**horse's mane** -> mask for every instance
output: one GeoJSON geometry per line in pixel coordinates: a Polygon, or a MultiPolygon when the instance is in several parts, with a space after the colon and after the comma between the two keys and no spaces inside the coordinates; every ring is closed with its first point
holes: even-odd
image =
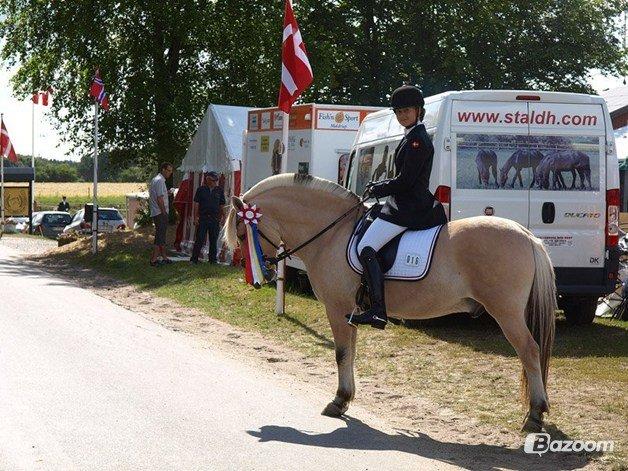
{"type": "Polygon", "coordinates": [[[356,203],[359,199],[357,195],[332,181],[309,175],[291,174],[279,174],[265,179],[258,183],[242,196],[243,201],[249,201],[260,194],[275,188],[284,187],[302,187],[333,194],[342,198],[356,203]]]}
{"type": "MultiPolygon", "coordinates": [[[[255,185],[240,198],[245,202],[250,202],[257,196],[268,191],[276,188],[297,187],[307,188],[335,195],[353,203],[358,203],[359,198],[356,194],[333,182],[328,180],[308,175],[290,174],[279,174],[265,179],[255,185]]],[[[236,210],[231,206],[226,220],[224,234],[224,240],[230,248],[234,248],[237,244],[236,223],[236,210]]]]}

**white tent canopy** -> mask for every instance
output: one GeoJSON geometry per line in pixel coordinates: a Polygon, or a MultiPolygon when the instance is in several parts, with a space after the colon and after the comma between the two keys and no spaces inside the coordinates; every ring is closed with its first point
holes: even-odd
{"type": "Polygon", "coordinates": [[[183,172],[215,171],[226,174],[240,169],[240,163],[242,156],[242,136],[247,127],[248,111],[253,108],[210,104],[195,134],[179,169],[183,172]]]}

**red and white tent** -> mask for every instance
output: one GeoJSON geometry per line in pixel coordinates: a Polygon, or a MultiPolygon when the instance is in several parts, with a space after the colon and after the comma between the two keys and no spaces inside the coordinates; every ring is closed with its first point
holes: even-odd
{"type": "Polygon", "coordinates": [[[175,199],[175,206],[180,214],[183,215],[181,249],[190,253],[193,245],[195,228],[192,217],[192,201],[194,193],[201,183],[202,173],[206,171],[217,171],[221,176],[220,182],[225,191],[225,196],[228,200],[231,195],[239,195],[241,190],[241,167],[243,134],[247,127],[248,112],[253,108],[233,106],[210,104],[193,138],[179,169],[184,175],[183,181],[179,188],[186,191],[180,191],[181,196],[175,199]]]}

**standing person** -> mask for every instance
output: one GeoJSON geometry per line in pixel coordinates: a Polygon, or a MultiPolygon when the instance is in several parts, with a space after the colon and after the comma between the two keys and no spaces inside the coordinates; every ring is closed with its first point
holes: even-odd
{"type": "Polygon", "coordinates": [[[194,203],[195,224],[197,227],[194,246],[190,262],[197,264],[199,261],[199,255],[207,237],[209,237],[208,261],[213,264],[217,263],[217,241],[225,203],[224,191],[218,184],[219,176],[217,172],[211,171],[204,174],[204,179],[203,184],[197,190],[194,197],[194,203]]]}
{"type": "Polygon", "coordinates": [[[191,209],[192,186],[193,182],[192,176],[187,173],[185,177],[181,182],[173,202],[173,206],[177,212],[179,217],[174,244],[175,251],[181,252],[181,243],[183,238],[184,226],[190,213],[191,209]]]}
{"type": "Polygon", "coordinates": [[[62,199],[60,203],[58,204],[57,211],[68,212],[69,212],[70,206],[66,199],[66,196],[62,196],[62,199]]]}
{"type": "Polygon", "coordinates": [[[158,258],[161,254],[162,263],[173,263],[167,257],[165,249],[169,210],[168,191],[166,185],[166,180],[173,174],[173,168],[172,164],[166,162],[161,164],[160,171],[152,180],[149,187],[149,202],[150,212],[155,228],[155,235],[154,246],[150,261],[150,266],[159,266],[158,258]]]}
{"type": "Polygon", "coordinates": [[[447,219],[444,210],[429,190],[429,180],[431,172],[434,150],[432,143],[421,120],[424,115],[424,100],[421,92],[417,87],[407,85],[396,89],[391,96],[391,105],[398,121],[405,129],[403,138],[394,153],[395,170],[395,178],[376,182],[371,181],[366,187],[366,191],[371,197],[381,198],[388,197],[380,213],[368,229],[358,245],[359,258],[364,270],[364,274],[369,290],[371,306],[366,312],[356,315],[346,315],[350,325],[369,324],[375,328],[384,329],[387,323],[387,318],[384,294],[384,277],[377,252],[392,239],[407,229],[420,230],[446,223],[447,219]]]}

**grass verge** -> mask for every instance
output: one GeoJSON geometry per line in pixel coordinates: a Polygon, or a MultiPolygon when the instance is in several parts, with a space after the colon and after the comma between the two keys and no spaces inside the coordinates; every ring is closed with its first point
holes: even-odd
{"type": "MultiPolygon", "coordinates": [[[[357,368],[358,378],[375,380],[387,389],[428,398],[442,407],[447,407],[499,428],[518,430],[524,413],[517,399],[520,364],[513,350],[494,322],[472,320],[464,315],[424,323],[418,328],[395,327],[382,332],[360,328],[357,368]]],[[[176,301],[182,305],[198,309],[210,316],[246,330],[255,331],[297,349],[310,357],[332,360],[333,341],[322,305],[311,297],[289,292],[286,298],[287,316],[276,316],[273,311],[275,290],[269,286],[256,291],[242,283],[242,271],[229,267],[180,263],[149,270],[148,262],[149,238],[136,232],[109,234],[102,242],[100,254],[95,258],[89,254],[89,243],[82,241],[60,248],[48,256],[91,268],[176,301]]],[[[614,469],[626,469],[626,425],[628,421],[628,322],[597,319],[591,326],[571,327],[559,318],[549,381],[549,395],[552,408],[548,421],[569,438],[587,440],[615,440],[615,452],[601,458],[614,469]]]]}

